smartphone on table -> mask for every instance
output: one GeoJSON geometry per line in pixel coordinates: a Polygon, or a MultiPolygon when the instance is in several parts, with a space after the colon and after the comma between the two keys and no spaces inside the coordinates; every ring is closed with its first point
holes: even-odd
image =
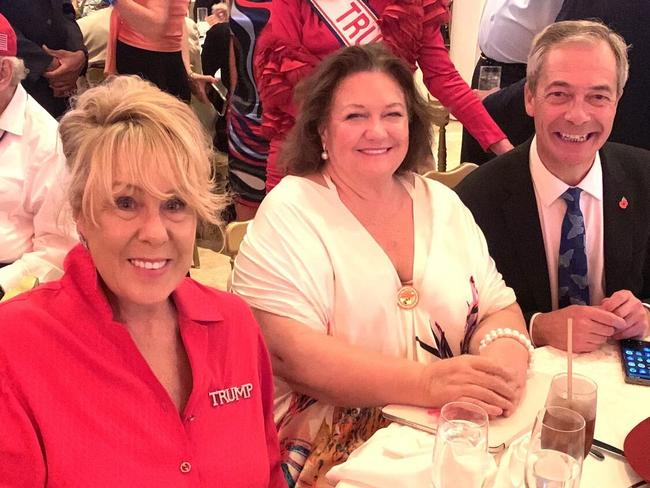
{"type": "Polygon", "coordinates": [[[625,378],[626,383],[636,384],[650,386],[650,342],[636,339],[625,339],[620,341],[621,357],[624,370],[625,378]]]}

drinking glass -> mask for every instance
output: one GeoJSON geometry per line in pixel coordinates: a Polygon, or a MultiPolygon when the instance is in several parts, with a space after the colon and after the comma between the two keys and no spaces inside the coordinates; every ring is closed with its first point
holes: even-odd
{"type": "Polygon", "coordinates": [[[496,88],[500,88],[502,66],[481,66],[479,71],[478,90],[484,91],[490,90],[496,88]]]}
{"type": "Polygon", "coordinates": [[[584,452],[585,420],[581,415],[573,410],[562,407],[548,406],[539,412],[534,425],[527,454],[525,478],[527,488],[578,488],[580,481],[584,452]]]}
{"type": "Polygon", "coordinates": [[[196,20],[197,23],[202,22],[206,22],[206,21],[208,14],[208,9],[204,7],[200,7],[196,9],[196,13],[197,17],[196,20]]]}
{"type": "Polygon", "coordinates": [[[467,402],[451,402],[442,407],[439,418],[433,455],[433,463],[432,478],[434,488],[454,488],[460,486],[467,488],[480,488],[485,480],[488,458],[488,415],[481,407],[467,402]]]}
{"type": "Polygon", "coordinates": [[[510,452],[510,457],[508,467],[508,473],[511,486],[515,488],[520,488],[524,486],[524,482],[526,461],[527,454],[530,442],[530,433],[527,434],[511,444],[509,448],[510,452]]]}
{"type": "Polygon", "coordinates": [[[594,435],[597,406],[597,384],[592,380],[585,376],[577,374],[572,374],[572,399],[568,401],[568,377],[566,373],[562,373],[554,376],[552,380],[550,388],[546,401],[546,406],[558,406],[568,408],[577,412],[584,418],[586,423],[585,432],[584,456],[586,457],[591,447],[594,435]]]}
{"type": "Polygon", "coordinates": [[[200,39],[203,40],[211,26],[207,23],[208,9],[204,7],[199,7],[196,12],[197,18],[197,26],[199,33],[200,39]]]}

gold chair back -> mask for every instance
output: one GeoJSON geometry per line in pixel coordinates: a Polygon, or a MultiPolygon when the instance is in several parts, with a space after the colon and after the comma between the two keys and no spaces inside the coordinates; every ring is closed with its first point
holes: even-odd
{"type": "Polygon", "coordinates": [[[449,112],[438,100],[430,99],[429,104],[433,111],[434,117],[433,124],[438,127],[438,139],[437,162],[437,167],[438,171],[442,172],[446,171],[447,161],[446,132],[446,128],[450,120],[450,116],[449,112]]]}
{"type": "Polygon", "coordinates": [[[452,189],[456,187],[464,178],[478,167],[478,165],[471,163],[461,163],[458,167],[451,170],[443,172],[441,171],[430,171],[424,174],[425,177],[435,180],[443,184],[452,189]]]}
{"type": "Polygon", "coordinates": [[[250,220],[245,221],[234,221],[226,225],[225,232],[224,253],[230,257],[231,266],[233,263],[247,230],[250,220]]]}

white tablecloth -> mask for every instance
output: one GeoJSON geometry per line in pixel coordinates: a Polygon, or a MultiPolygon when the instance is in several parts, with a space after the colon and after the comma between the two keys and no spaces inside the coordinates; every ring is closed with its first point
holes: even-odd
{"type": "MultiPolygon", "coordinates": [[[[337,488],[370,488],[429,487],[432,451],[435,436],[404,426],[393,424],[379,431],[353,454],[347,462],[333,469],[328,478],[335,483],[337,488]]],[[[608,344],[599,350],[592,353],[574,356],[574,371],[594,379],[598,384],[598,406],[595,433],[595,438],[622,449],[625,437],[632,428],[650,415],[650,387],[626,384],[624,378],[617,344],[608,344]]],[[[601,487],[614,488],[626,488],[640,479],[622,458],[605,453],[606,460],[600,462],[590,455],[585,459],[581,484],[583,488],[601,487]]],[[[533,367],[536,371],[552,374],[566,371],[566,353],[550,347],[535,349],[533,367]]],[[[501,467],[494,484],[494,488],[510,488],[505,471],[509,455],[507,451],[502,457],[501,467]]]]}

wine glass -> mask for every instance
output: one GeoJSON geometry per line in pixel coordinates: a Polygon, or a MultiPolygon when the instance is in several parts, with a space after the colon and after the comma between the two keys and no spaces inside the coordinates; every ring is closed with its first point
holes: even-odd
{"type": "Polygon", "coordinates": [[[479,488],[483,485],[489,460],[489,455],[487,451],[488,441],[488,416],[484,409],[476,405],[465,402],[451,402],[442,407],[439,418],[436,435],[436,441],[433,454],[433,488],[449,488],[461,486],[468,488],[479,488]]]}
{"type": "Polygon", "coordinates": [[[199,30],[199,34],[202,39],[206,34],[210,27],[207,21],[208,13],[208,9],[204,7],[199,7],[196,11],[197,17],[196,21],[198,30],[199,30]]]}
{"type": "Polygon", "coordinates": [[[573,410],[564,407],[551,406],[543,408],[538,414],[532,432],[526,460],[525,480],[527,488],[577,488],[580,482],[582,463],[584,458],[585,420],[580,414],[573,410]]]}
{"type": "Polygon", "coordinates": [[[528,433],[512,443],[509,448],[510,456],[508,466],[509,481],[510,481],[512,487],[519,488],[524,486],[524,482],[526,461],[530,439],[530,433],[528,433]]]}
{"type": "Polygon", "coordinates": [[[585,433],[585,437],[584,456],[586,457],[590,450],[594,435],[597,406],[597,384],[592,380],[585,376],[577,374],[572,374],[572,397],[569,401],[567,392],[568,386],[568,375],[564,372],[553,377],[546,401],[546,406],[559,406],[571,409],[582,415],[586,422],[585,433]]]}

